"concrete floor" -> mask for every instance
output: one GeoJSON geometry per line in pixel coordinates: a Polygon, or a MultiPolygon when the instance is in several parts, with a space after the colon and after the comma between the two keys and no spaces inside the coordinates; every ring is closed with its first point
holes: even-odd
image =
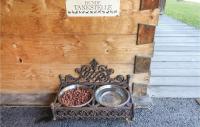
{"type": "Polygon", "coordinates": [[[151,109],[135,109],[135,120],[133,123],[129,124],[124,121],[120,120],[75,120],[55,121],[50,121],[51,116],[51,112],[49,108],[19,107],[0,107],[1,117],[1,127],[200,127],[200,107],[194,99],[171,99],[165,98],[167,99],[153,99],[154,104],[151,109]]]}

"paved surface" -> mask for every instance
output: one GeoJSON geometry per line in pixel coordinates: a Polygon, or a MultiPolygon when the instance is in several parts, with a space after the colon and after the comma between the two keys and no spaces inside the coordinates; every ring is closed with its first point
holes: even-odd
{"type": "Polygon", "coordinates": [[[164,15],[162,15],[159,20],[159,23],[156,29],[155,39],[154,54],[151,65],[151,75],[149,88],[148,92],[150,96],[157,97],[174,97],[191,98],[195,98],[200,97],[200,30],[196,29],[193,27],[164,15]]]}
{"type": "Polygon", "coordinates": [[[154,99],[154,106],[150,109],[136,109],[135,114],[135,120],[133,123],[129,124],[124,121],[120,120],[77,120],[55,121],[48,121],[51,117],[50,108],[39,108],[23,107],[14,108],[2,107],[0,108],[1,114],[1,127],[200,127],[200,107],[194,99],[154,99]]]}

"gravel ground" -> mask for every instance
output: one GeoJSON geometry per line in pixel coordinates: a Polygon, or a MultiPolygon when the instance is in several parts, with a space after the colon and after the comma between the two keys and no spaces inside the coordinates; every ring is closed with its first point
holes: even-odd
{"type": "Polygon", "coordinates": [[[153,99],[154,105],[151,109],[135,109],[135,120],[133,123],[129,124],[124,121],[120,120],[76,120],[54,121],[47,121],[51,117],[50,108],[16,107],[0,107],[1,115],[0,114],[1,120],[1,127],[200,127],[200,105],[198,105],[194,99],[164,99],[153,99]]]}

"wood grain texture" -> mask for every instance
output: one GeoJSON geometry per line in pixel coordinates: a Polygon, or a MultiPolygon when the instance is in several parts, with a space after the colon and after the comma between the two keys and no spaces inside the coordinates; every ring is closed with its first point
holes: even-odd
{"type": "Polygon", "coordinates": [[[196,102],[200,105],[200,98],[199,98],[195,100],[197,101],[196,102]]]}
{"type": "MultiPolygon", "coordinates": [[[[57,89],[59,84],[59,80],[58,75],[61,74],[71,74],[75,76],[77,76],[77,75],[74,71],[75,68],[80,66],[80,64],[10,64],[8,65],[3,65],[2,68],[2,79],[1,92],[8,93],[19,93],[17,92],[24,93],[33,93],[42,92],[40,93],[47,92],[55,92],[57,89]]],[[[108,64],[108,67],[113,68],[115,71],[113,77],[117,75],[118,74],[127,75],[125,74],[130,74],[132,73],[133,65],[131,64],[108,64]]]]}
{"type": "Polygon", "coordinates": [[[32,38],[31,36],[25,36],[25,37],[10,35],[5,35],[1,37],[2,43],[1,52],[2,62],[1,61],[2,68],[1,75],[2,73],[2,92],[13,92],[32,93],[40,91],[41,92],[53,92],[57,90],[58,84],[58,80],[57,76],[61,73],[65,74],[68,73],[74,74],[74,68],[80,66],[80,64],[85,64],[92,59],[95,58],[103,64],[105,64],[115,69],[115,74],[133,74],[134,56],[137,54],[150,56],[152,53],[152,44],[136,45],[135,41],[137,36],[129,35],[65,35],[51,36],[48,38],[44,36],[32,38]]]}
{"type": "Polygon", "coordinates": [[[123,16],[117,17],[106,17],[102,18],[102,17],[91,18],[85,17],[87,18],[77,18],[75,19],[71,17],[65,17],[61,18],[59,17],[61,14],[44,16],[29,16],[18,15],[20,16],[12,15],[2,15],[2,33],[5,34],[9,34],[11,33],[17,35],[35,35],[63,34],[136,34],[137,32],[137,23],[145,23],[150,24],[148,23],[155,25],[157,22],[157,17],[156,17],[158,10],[154,10],[154,11],[133,12],[130,14],[120,14],[123,16]],[[23,28],[25,29],[20,29],[23,28]]]}
{"type": "Polygon", "coordinates": [[[139,23],[138,28],[137,43],[138,45],[143,44],[153,43],[154,40],[155,26],[140,24],[139,23]]]}
{"type": "Polygon", "coordinates": [[[134,83],[133,92],[133,97],[135,98],[143,96],[146,96],[147,94],[147,86],[149,85],[145,84],[140,84],[134,83]]]}
{"type": "MultiPolygon", "coordinates": [[[[24,14],[23,15],[32,13],[36,15],[39,14],[53,13],[61,11],[64,12],[66,11],[65,2],[67,1],[63,0],[58,1],[50,0],[15,0],[10,1],[6,0],[1,0],[1,11],[2,13],[15,11],[11,8],[17,9],[18,11],[14,13],[22,14],[20,13],[24,14]],[[24,11],[24,10],[28,10],[25,12],[24,11]],[[24,13],[22,13],[23,11],[24,13]]],[[[120,7],[122,11],[138,11],[140,6],[140,0],[121,0],[120,3],[120,7]]]]}
{"type": "Polygon", "coordinates": [[[134,72],[135,73],[145,73],[149,72],[150,67],[151,59],[150,57],[139,56],[135,56],[134,72]]]}
{"type": "Polygon", "coordinates": [[[137,74],[134,74],[131,82],[133,83],[133,91],[132,89],[133,93],[133,98],[138,98],[139,96],[139,98],[147,95],[147,88],[149,84],[149,78],[150,80],[149,75],[149,73],[141,73],[137,74]]]}
{"type": "MultiPolygon", "coordinates": [[[[43,98],[48,98],[48,95],[43,95],[43,93],[55,93],[58,88],[59,81],[57,76],[60,74],[71,74],[77,76],[74,72],[74,68],[78,67],[82,64],[86,64],[94,58],[100,63],[107,65],[115,70],[114,76],[118,74],[126,75],[129,74],[133,77],[133,81],[139,83],[148,83],[148,74],[143,74],[137,75],[133,74],[134,67],[135,55],[144,56],[151,56],[153,51],[153,44],[149,42],[138,45],[136,44],[138,32],[138,24],[156,25],[158,20],[159,13],[159,9],[150,7],[152,9],[144,10],[140,10],[140,0],[121,0],[121,11],[120,16],[116,17],[70,17],[66,16],[65,0],[61,0],[57,1],[53,0],[0,0],[0,22],[1,26],[0,37],[1,45],[0,49],[1,65],[0,63],[1,71],[1,93],[4,93],[6,98],[12,97],[8,102],[4,101],[5,104],[11,104],[13,100],[17,100],[16,104],[38,104],[42,101],[49,102],[43,98]],[[19,97],[15,97],[18,93],[19,97]],[[35,97],[36,102],[33,102],[35,97]]],[[[149,33],[148,36],[152,36],[149,33]]]]}
{"type": "Polygon", "coordinates": [[[140,10],[144,10],[151,9],[159,8],[159,0],[141,0],[140,9],[140,10]]]}
{"type": "Polygon", "coordinates": [[[147,73],[143,73],[133,74],[132,82],[136,84],[148,84],[149,82],[150,77],[149,76],[149,72],[147,73]]]}
{"type": "Polygon", "coordinates": [[[51,64],[55,63],[70,64],[77,64],[82,63],[82,64],[86,63],[92,59],[95,58],[103,64],[114,63],[118,63],[133,64],[134,60],[134,56],[137,54],[142,55],[146,55],[151,56],[153,49],[152,44],[136,45],[135,42],[136,36],[130,35],[67,35],[63,36],[59,35],[60,36],[56,36],[47,38],[43,37],[33,38],[26,37],[26,38],[11,36],[2,36],[2,60],[3,60],[2,64],[25,63],[51,64]]]}
{"type": "Polygon", "coordinates": [[[104,34],[137,34],[137,24],[139,23],[154,24],[154,26],[157,22],[158,9],[141,11],[138,10],[140,2],[139,0],[121,0],[121,11],[120,16],[114,17],[70,17],[66,16],[65,4],[65,0],[58,1],[48,0],[23,0],[25,1],[15,0],[11,1],[1,0],[1,16],[2,14],[1,22],[2,26],[1,31],[4,34],[26,35],[61,34],[104,34]]]}

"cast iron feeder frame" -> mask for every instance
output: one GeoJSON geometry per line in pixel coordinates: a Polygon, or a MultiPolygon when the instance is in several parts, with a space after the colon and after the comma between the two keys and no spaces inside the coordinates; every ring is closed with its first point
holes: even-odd
{"type": "Polygon", "coordinates": [[[126,75],[125,77],[121,75],[117,75],[116,77],[112,78],[109,76],[115,72],[112,68],[107,68],[107,66],[103,65],[99,65],[95,59],[94,59],[87,65],[82,65],[81,68],[76,68],[75,71],[79,76],[76,78],[69,74],[70,75],[59,75],[60,81],[60,86],[57,94],[54,101],[51,105],[51,109],[53,114],[53,120],[68,119],[85,119],[83,118],[92,119],[119,119],[125,119],[129,121],[132,121],[134,117],[134,104],[131,96],[129,103],[121,107],[106,107],[99,104],[95,99],[95,96],[93,99],[88,105],[81,107],[69,107],[61,106],[63,105],[58,102],[58,95],[61,90],[66,86],[74,84],[87,85],[93,89],[94,91],[99,87],[103,85],[111,84],[114,85],[118,85],[126,89],[131,93],[131,88],[129,88],[129,85],[130,75],[126,75]]]}

